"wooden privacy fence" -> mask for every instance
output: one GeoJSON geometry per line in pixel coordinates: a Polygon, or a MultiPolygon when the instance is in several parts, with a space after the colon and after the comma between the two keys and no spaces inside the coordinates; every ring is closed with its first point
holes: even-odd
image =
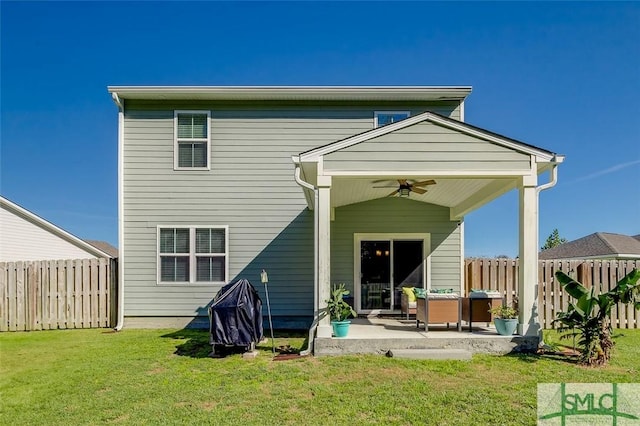
{"type": "Polygon", "coordinates": [[[74,260],[61,260],[0,262],[0,331],[21,331],[55,329],[112,327],[115,321],[116,307],[117,264],[115,260],[107,259],[76,259],[74,260]]]}
{"type": "MultiPolygon", "coordinates": [[[[555,271],[563,271],[589,288],[596,286],[595,294],[612,289],[618,281],[634,269],[640,269],[640,261],[608,260],[540,260],[538,267],[538,306],[539,320],[543,328],[554,328],[552,323],[558,312],[565,311],[571,298],[566,292],[562,291],[561,286],[555,278],[555,271]]],[[[499,259],[466,259],[465,264],[465,286],[467,292],[472,289],[490,289],[497,290],[506,297],[506,304],[510,304],[517,298],[519,261],[515,259],[499,259]]],[[[612,309],[612,326],[619,328],[640,328],[640,311],[636,310],[631,306],[618,305],[612,309]]]]}

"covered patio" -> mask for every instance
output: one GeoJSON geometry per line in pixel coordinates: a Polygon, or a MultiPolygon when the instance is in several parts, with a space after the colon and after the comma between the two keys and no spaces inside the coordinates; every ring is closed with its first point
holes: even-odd
{"type": "Polygon", "coordinates": [[[309,208],[314,211],[315,284],[314,313],[315,353],[362,351],[376,352],[395,345],[410,347],[447,347],[468,346],[490,352],[508,352],[517,347],[529,347],[538,341],[540,331],[536,303],[538,236],[538,198],[541,191],[556,185],[556,167],[564,160],[563,156],[430,112],[421,114],[314,149],[293,157],[296,181],[303,189],[309,208]],[[463,272],[464,260],[464,216],[514,188],[519,191],[519,256],[520,260],[518,297],[519,321],[517,335],[507,338],[482,330],[471,333],[438,330],[430,324],[428,333],[422,333],[412,324],[397,320],[374,320],[374,314],[398,314],[397,294],[406,281],[430,291],[450,289],[464,298],[463,272]],[[333,339],[329,319],[323,314],[332,284],[351,281],[356,311],[367,319],[356,319],[348,339],[333,339]],[[412,250],[420,252],[420,266],[410,280],[398,281],[393,272],[401,267],[390,260],[390,269],[377,278],[367,271],[363,254],[366,249],[393,258],[396,241],[418,242],[412,250]],[[389,301],[374,306],[365,293],[376,279],[386,286],[389,301]],[[550,172],[549,183],[539,184],[538,175],[550,172]],[[428,187],[418,188],[418,183],[430,182],[428,187]],[[388,185],[398,187],[389,192],[388,185]]]}

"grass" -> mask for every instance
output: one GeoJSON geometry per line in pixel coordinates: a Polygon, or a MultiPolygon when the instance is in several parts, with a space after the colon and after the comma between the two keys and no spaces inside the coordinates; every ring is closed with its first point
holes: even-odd
{"type": "MultiPolygon", "coordinates": [[[[580,382],[640,382],[640,366],[636,351],[640,344],[640,330],[621,330],[617,332],[613,358],[609,366],[596,369],[581,367],[562,357],[526,355],[493,356],[476,354],[471,362],[402,360],[377,356],[312,357],[277,362],[271,361],[271,343],[259,346],[260,356],[249,361],[234,354],[222,359],[209,358],[208,334],[204,331],[146,330],[126,330],[117,333],[95,330],[66,330],[0,334],[0,387],[1,397],[0,424],[239,424],[418,424],[451,425],[480,424],[529,425],[535,423],[537,383],[580,382]]],[[[281,334],[275,344],[301,348],[305,338],[281,334]]],[[[558,343],[557,334],[548,331],[546,340],[558,343]]]]}

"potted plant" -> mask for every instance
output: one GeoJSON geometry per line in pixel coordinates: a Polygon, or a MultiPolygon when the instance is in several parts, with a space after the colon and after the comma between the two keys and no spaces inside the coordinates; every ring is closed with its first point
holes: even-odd
{"type": "Polygon", "coordinates": [[[489,311],[494,317],[494,321],[496,328],[497,332],[501,335],[510,336],[516,331],[518,323],[518,312],[512,307],[506,305],[502,305],[490,309],[489,311]]]}
{"type": "Polygon", "coordinates": [[[346,320],[351,316],[356,316],[357,314],[353,309],[343,298],[350,293],[345,287],[344,282],[333,288],[331,294],[331,298],[326,300],[327,306],[326,310],[330,318],[333,329],[333,333],[335,337],[347,337],[349,326],[352,321],[346,320]]]}

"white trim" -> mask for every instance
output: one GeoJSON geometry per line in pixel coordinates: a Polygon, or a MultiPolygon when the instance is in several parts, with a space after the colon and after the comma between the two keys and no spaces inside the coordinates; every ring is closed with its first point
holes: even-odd
{"type": "Polygon", "coordinates": [[[386,111],[380,110],[382,111],[374,111],[374,117],[373,128],[377,128],[380,127],[378,123],[378,116],[381,115],[396,115],[405,114],[406,116],[403,120],[410,117],[411,115],[410,111],[386,111]]]}
{"type": "Polygon", "coordinates": [[[15,215],[22,217],[35,225],[77,247],[98,258],[113,258],[112,256],[59,227],[30,211],[1,196],[0,197],[0,206],[1,206],[15,215]]]}
{"type": "Polygon", "coordinates": [[[354,279],[353,283],[354,293],[354,307],[358,313],[367,314],[392,313],[397,312],[392,309],[388,310],[383,309],[369,310],[365,310],[361,309],[362,300],[360,294],[361,263],[360,260],[360,243],[363,241],[390,241],[390,245],[391,278],[393,281],[393,241],[422,241],[423,245],[423,282],[424,288],[428,291],[431,287],[431,233],[354,233],[354,244],[353,261],[354,279]]]}
{"type": "Polygon", "coordinates": [[[300,161],[304,162],[309,161],[316,161],[320,157],[377,137],[382,136],[424,121],[428,121],[446,128],[491,142],[513,150],[519,152],[536,156],[538,161],[542,162],[547,161],[561,162],[564,157],[558,155],[552,152],[546,151],[514,141],[477,129],[459,121],[449,118],[444,118],[430,112],[423,113],[404,120],[368,131],[300,154],[300,161]]]}
{"type": "Polygon", "coordinates": [[[210,170],[211,158],[211,110],[174,110],[174,170],[179,171],[205,171],[210,170]],[[179,142],[206,142],[206,167],[179,167],[179,142]],[[205,138],[178,138],[178,114],[183,114],[206,115],[207,137],[205,138]]]}
{"type": "Polygon", "coordinates": [[[229,280],[229,225],[170,225],[160,224],[156,226],[156,271],[157,275],[156,284],[164,286],[168,285],[189,286],[207,286],[219,284],[226,284],[229,280]],[[207,257],[225,257],[225,273],[223,281],[212,281],[206,282],[196,281],[196,264],[197,254],[195,248],[196,241],[195,234],[197,229],[225,229],[225,254],[214,254],[207,257]],[[160,229],[189,229],[189,254],[178,253],[172,255],[185,257],[189,257],[189,282],[185,281],[175,282],[177,281],[166,282],[161,280],[160,243],[160,229]]]}
{"type": "Polygon", "coordinates": [[[337,100],[378,101],[415,101],[464,100],[472,91],[471,86],[109,86],[108,91],[122,99],[179,100],[306,100],[329,101],[337,100]]]}
{"type": "Polygon", "coordinates": [[[459,105],[460,111],[460,120],[458,121],[464,122],[465,120],[465,102],[466,101],[462,100],[459,105]]]}

